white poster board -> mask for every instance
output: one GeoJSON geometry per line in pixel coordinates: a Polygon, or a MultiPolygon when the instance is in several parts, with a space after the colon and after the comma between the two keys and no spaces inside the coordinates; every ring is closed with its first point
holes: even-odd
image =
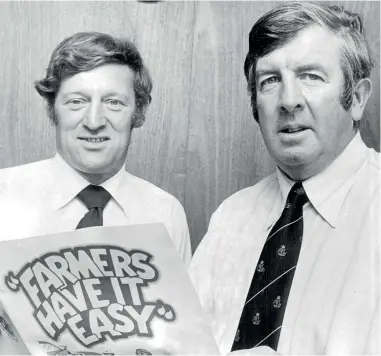
{"type": "Polygon", "coordinates": [[[186,270],[163,224],[148,224],[116,227],[97,227],[50,235],[0,242],[0,299],[15,328],[15,334],[19,334],[26,347],[19,343],[19,355],[28,352],[38,355],[51,354],[218,354],[217,346],[201,310],[199,302],[186,270]]]}

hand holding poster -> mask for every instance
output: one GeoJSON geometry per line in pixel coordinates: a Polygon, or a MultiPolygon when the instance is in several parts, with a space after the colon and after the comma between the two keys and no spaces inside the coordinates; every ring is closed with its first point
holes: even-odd
{"type": "Polygon", "coordinates": [[[30,353],[37,354],[218,354],[213,336],[204,318],[195,292],[183,264],[162,223],[117,227],[99,227],[19,240],[1,242],[0,250],[0,299],[30,353]]]}

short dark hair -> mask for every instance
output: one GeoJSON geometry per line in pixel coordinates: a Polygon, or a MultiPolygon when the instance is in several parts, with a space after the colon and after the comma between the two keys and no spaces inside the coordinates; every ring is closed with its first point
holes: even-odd
{"type": "Polygon", "coordinates": [[[133,128],[141,126],[145,119],[145,110],[151,101],[152,81],[148,70],[145,66],[137,48],[132,42],[124,39],[119,39],[107,34],[95,32],[79,32],[65,39],[57,46],[53,52],[46,72],[46,76],[41,80],[35,82],[35,87],[39,94],[46,100],[47,104],[48,114],[53,123],[57,125],[57,120],[54,109],[54,103],[62,81],[67,78],[79,73],[91,70],[102,65],[109,64],[117,64],[126,65],[134,71],[134,85],[136,108],[133,118],[132,123],[133,128]]]}
{"type": "MultiPolygon", "coordinates": [[[[360,79],[369,77],[373,66],[368,47],[364,34],[362,21],[359,15],[345,10],[341,7],[319,4],[312,2],[288,2],[264,14],[254,25],[249,34],[249,50],[244,63],[244,71],[248,84],[248,90],[251,97],[251,103],[255,120],[258,121],[258,115],[256,97],[256,83],[255,72],[258,59],[283,46],[295,38],[298,33],[308,26],[315,24],[327,29],[342,40],[341,53],[341,66],[344,77],[344,86],[340,100],[341,104],[346,111],[350,109],[352,102],[352,95],[354,86],[360,79]]],[[[355,125],[359,124],[359,120],[355,125]]]]}

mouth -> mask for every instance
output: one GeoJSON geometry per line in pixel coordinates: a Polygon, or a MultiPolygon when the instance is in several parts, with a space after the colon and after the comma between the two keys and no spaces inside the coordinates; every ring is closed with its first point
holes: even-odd
{"type": "Polygon", "coordinates": [[[110,139],[107,137],[79,137],[80,140],[91,143],[101,143],[108,140],[110,139]]]}
{"type": "Polygon", "coordinates": [[[287,126],[278,131],[281,133],[290,134],[302,132],[308,129],[307,127],[301,126],[287,126]]]}

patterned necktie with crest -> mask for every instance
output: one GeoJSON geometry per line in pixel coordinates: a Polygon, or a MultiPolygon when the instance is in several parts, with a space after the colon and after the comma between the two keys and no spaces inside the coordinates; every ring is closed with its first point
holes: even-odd
{"type": "Polygon", "coordinates": [[[270,231],[260,256],[248,293],[231,350],[233,351],[266,345],[277,351],[279,338],[286,306],[301,247],[303,234],[303,206],[308,200],[301,182],[294,184],[287,198],[285,206],[281,216],[270,231]]]}

